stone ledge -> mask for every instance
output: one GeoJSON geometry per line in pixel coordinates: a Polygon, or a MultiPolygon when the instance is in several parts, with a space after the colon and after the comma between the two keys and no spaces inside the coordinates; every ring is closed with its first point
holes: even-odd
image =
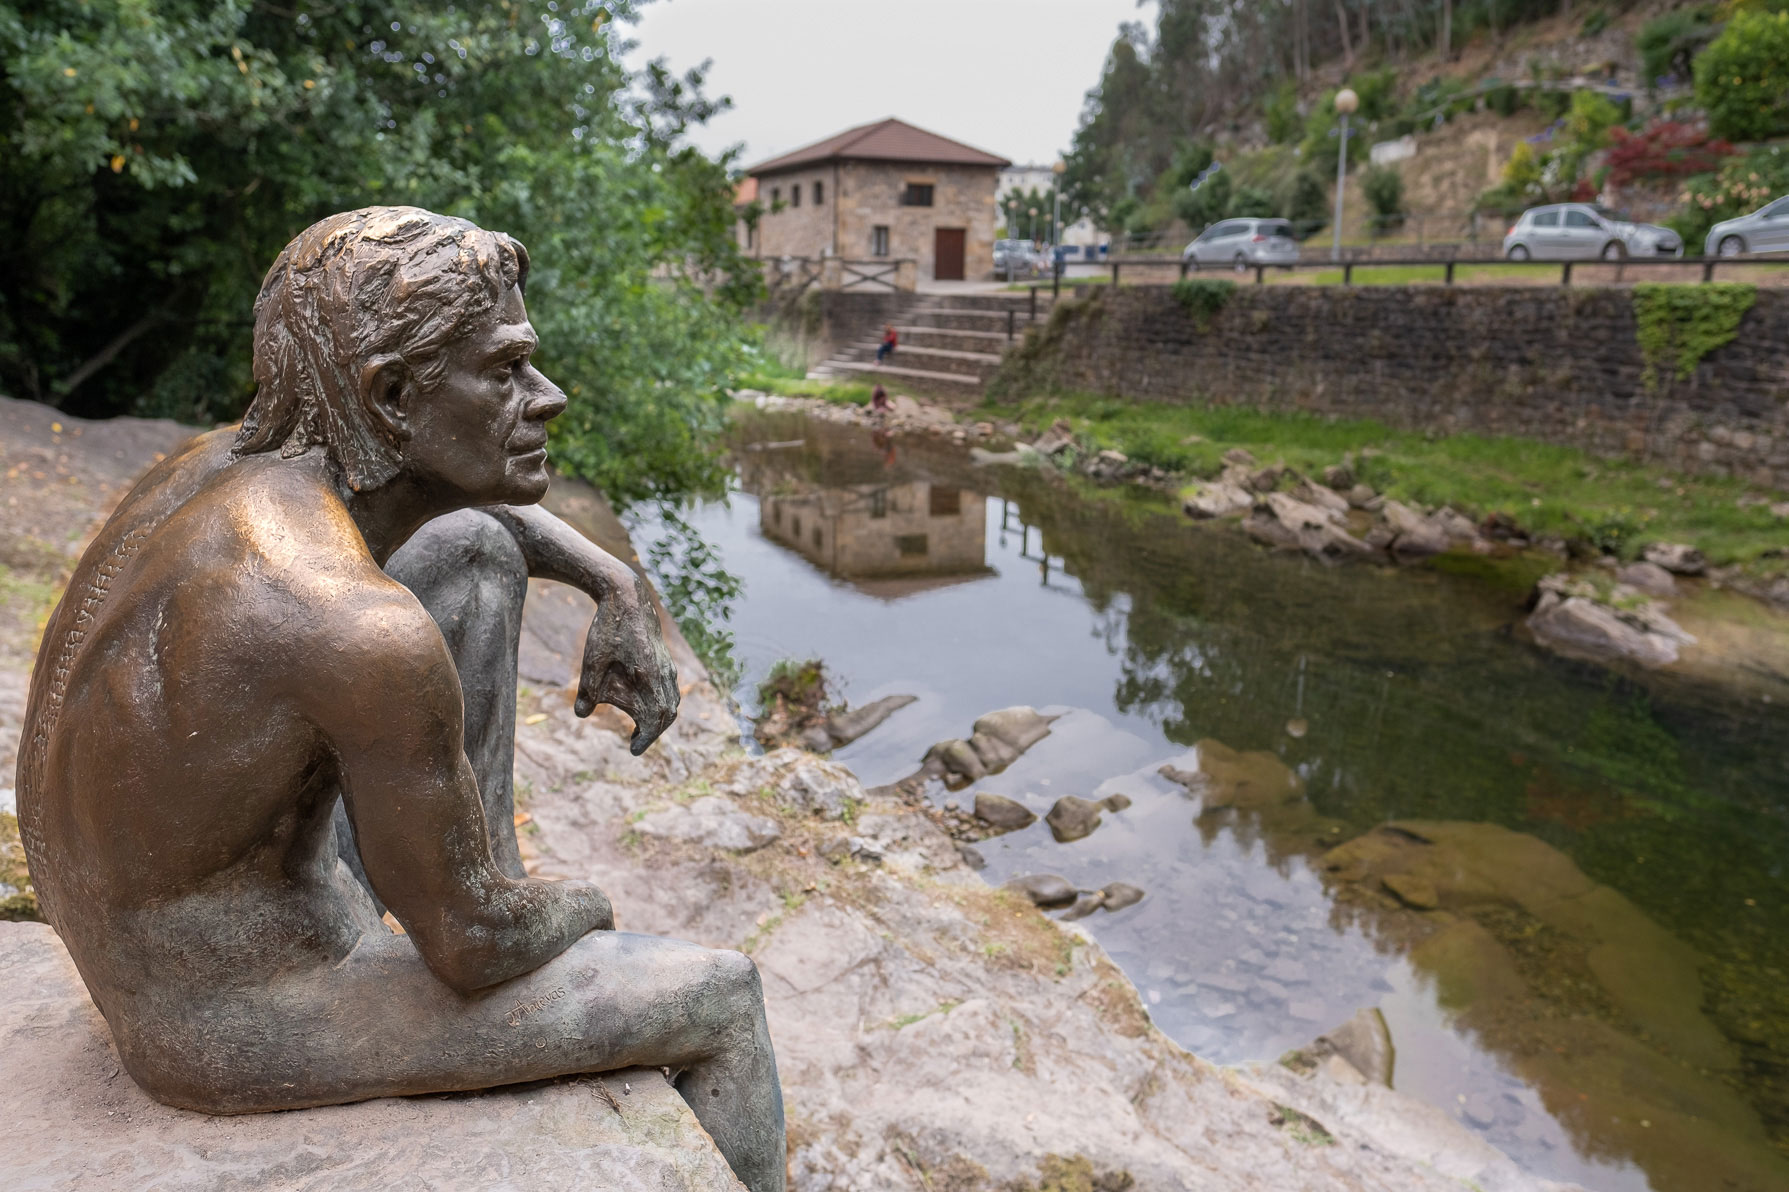
{"type": "Polygon", "coordinates": [[[8,1136],[0,1168],[0,1185],[12,1192],[140,1190],[209,1192],[246,1187],[314,1192],[382,1192],[387,1189],[484,1190],[639,1189],[654,1192],[710,1192],[742,1189],[707,1135],[658,1069],[636,1069],[599,1078],[622,1109],[613,1109],[591,1076],[483,1092],[375,1100],[354,1105],[218,1118],[152,1102],[122,1069],[107,1030],[54,931],[41,924],[0,923],[0,1087],[8,1092],[8,1136]]]}

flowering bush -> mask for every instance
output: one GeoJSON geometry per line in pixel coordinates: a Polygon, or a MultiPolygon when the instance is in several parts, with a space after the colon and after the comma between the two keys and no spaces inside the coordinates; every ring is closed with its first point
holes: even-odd
{"type": "Polygon", "coordinates": [[[1707,110],[1713,131],[1735,140],[1758,140],[1789,133],[1789,10],[1769,11],[1757,8],[1737,12],[1719,35],[1694,61],[1694,90],[1696,100],[1707,110]]]}
{"type": "Polygon", "coordinates": [[[1685,208],[1666,222],[1684,238],[1686,246],[1692,249],[1703,241],[1709,228],[1718,222],[1751,212],[1771,199],[1789,192],[1789,150],[1780,145],[1755,150],[1749,154],[1729,158],[1717,173],[1700,175],[1689,180],[1679,197],[1685,208]]]}
{"type": "Polygon", "coordinates": [[[1612,129],[1613,140],[1606,159],[1609,170],[1608,181],[1618,187],[1643,179],[1678,178],[1714,172],[1736,151],[1729,142],[1710,137],[1705,127],[1680,121],[1656,121],[1638,134],[1619,128],[1612,129]]]}

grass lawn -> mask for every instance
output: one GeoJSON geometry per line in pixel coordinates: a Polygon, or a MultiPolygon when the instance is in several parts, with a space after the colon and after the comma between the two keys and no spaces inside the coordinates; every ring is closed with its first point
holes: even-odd
{"type": "Polygon", "coordinates": [[[738,377],[736,388],[754,389],[783,396],[817,398],[838,404],[865,405],[870,403],[873,385],[861,382],[824,379],[808,379],[803,371],[783,364],[771,356],[765,355],[756,368],[738,377]]]}
{"type": "Polygon", "coordinates": [[[1063,416],[1099,448],[1115,448],[1135,460],[1192,477],[1213,477],[1221,471],[1224,451],[1243,446],[1265,465],[1280,462],[1313,476],[1352,452],[1356,478],[1397,499],[1427,506],[1449,505],[1476,518],[1499,510],[1534,534],[1586,539],[1604,551],[1631,559],[1650,541],[1680,541],[1695,544],[1717,563],[1742,562],[1759,571],[1789,568],[1789,561],[1771,554],[1789,545],[1789,526],[1760,505],[1741,509],[1737,499],[1749,493],[1785,499],[1739,480],[1685,476],[1658,466],[1595,457],[1581,450],[1524,439],[1466,434],[1434,437],[1397,430],[1375,421],[1332,419],[1300,413],[1265,412],[1247,408],[1146,404],[1088,395],[1069,395],[984,407],[979,417],[1017,421],[1036,432],[1063,416]]]}

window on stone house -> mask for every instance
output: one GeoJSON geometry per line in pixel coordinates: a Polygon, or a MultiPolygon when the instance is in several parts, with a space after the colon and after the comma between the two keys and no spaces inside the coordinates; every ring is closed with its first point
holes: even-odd
{"type": "Polygon", "coordinates": [[[888,256],[890,249],[890,228],[885,225],[877,225],[872,228],[872,255],[877,257],[888,256]]]}
{"type": "Polygon", "coordinates": [[[773,187],[770,192],[771,205],[773,212],[781,201],[781,193],[780,188],[773,187]]]}
{"type": "Polygon", "coordinates": [[[817,206],[823,204],[824,200],[823,182],[817,181],[813,183],[813,203],[817,206]]]}
{"type": "Polygon", "coordinates": [[[799,183],[792,187],[791,194],[791,206],[797,208],[801,206],[802,196],[802,188],[799,183]]]}
{"type": "Polygon", "coordinates": [[[933,207],[934,188],[933,184],[925,184],[908,182],[901,198],[901,206],[924,207],[933,207]]]}
{"type": "Polygon", "coordinates": [[[898,554],[902,557],[922,557],[928,554],[928,543],[926,534],[897,535],[894,540],[898,554]]]}
{"type": "Polygon", "coordinates": [[[869,516],[873,519],[886,518],[888,510],[887,495],[885,490],[877,490],[870,495],[870,503],[869,516]]]}
{"type": "Polygon", "coordinates": [[[934,517],[958,516],[960,510],[960,493],[958,489],[933,485],[929,490],[929,516],[934,517]]]}
{"type": "Polygon", "coordinates": [[[822,549],[824,543],[822,530],[819,526],[815,526],[812,533],[812,541],[815,549],[822,549]]]}

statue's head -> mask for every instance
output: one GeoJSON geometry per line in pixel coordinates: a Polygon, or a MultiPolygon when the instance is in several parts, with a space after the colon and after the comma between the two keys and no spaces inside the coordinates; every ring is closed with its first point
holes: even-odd
{"type": "Polygon", "coordinates": [[[564,395],[529,363],[536,340],[522,301],[530,261],[521,244],[462,220],[407,207],[375,207],[332,216],[308,228],[282,251],[263,283],[255,308],[254,374],[260,388],[243,421],[234,449],[241,455],[277,450],[287,458],[321,447],[354,491],[375,490],[402,474],[453,493],[464,504],[537,501],[546,489],[545,422],[564,409],[564,395]]]}

